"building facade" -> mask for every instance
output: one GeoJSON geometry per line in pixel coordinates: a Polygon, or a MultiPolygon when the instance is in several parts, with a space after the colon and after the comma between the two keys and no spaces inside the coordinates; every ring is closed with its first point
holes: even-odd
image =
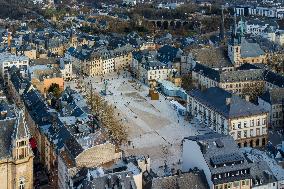
{"type": "Polygon", "coordinates": [[[20,73],[25,77],[27,77],[27,70],[29,66],[29,58],[25,56],[18,56],[14,55],[5,52],[0,54],[0,69],[1,77],[5,78],[4,79],[8,77],[8,72],[11,67],[15,66],[20,69],[20,73]]]}
{"type": "Polygon", "coordinates": [[[269,121],[269,126],[274,129],[283,129],[284,125],[284,89],[282,88],[277,88],[275,89],[267,90],[262,96],[258,98],[258,102],[259,106],[263,108],[269,112],[269,116],[268,123],[269,121]]]}
{"type": "Polygon", "coordinates": [[[187,109],[190,114],[198,119],[201,123],[215,131],[215,132],[227,135],[231,135],[240,147],[246,147],[265,146],[267,143],[268,112],[261,108],[243,99],[236,95],[233,95],[220,88],[210,88],[202,92],[198,90],[196,90],[189,92],[188,97],[188,105],[187,109]]]}

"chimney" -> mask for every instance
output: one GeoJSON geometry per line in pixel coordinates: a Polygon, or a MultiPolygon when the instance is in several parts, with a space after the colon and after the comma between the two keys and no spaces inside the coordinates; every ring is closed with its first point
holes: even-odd
{"type": "Polygon", "coordinates": [[[250,96],[249,95],[245,95],[245,100],[248,102],[250,102],[250,96]]]}
{"type": "Polygon", "coordinates": [[[226,98],[226,105],[230,105],[231,101],[231,98],[226,98]]]}

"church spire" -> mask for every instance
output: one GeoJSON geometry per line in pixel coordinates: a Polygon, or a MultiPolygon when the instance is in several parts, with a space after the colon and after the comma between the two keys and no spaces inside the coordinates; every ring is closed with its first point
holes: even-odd
{"type": "Polygon", "coordinates": [[[26,123],[24,110],[20,110],[18,113],[18,118],[16,124],[16,132],[15,139],[18,140],[25,138],[29,138],[29,130],[26,123]]]}
{"type": "Polygon", "coordinates": [[[13,158],[17,160],[18,159],[23,159],[27,157],[30,157],[32,154],[29,144],[29,142],[30,136],[28,127],[26,123],[25,118],[24,110],[19,110],[17,120],[15,126],[14,134],[13,149],[13,158]]]}

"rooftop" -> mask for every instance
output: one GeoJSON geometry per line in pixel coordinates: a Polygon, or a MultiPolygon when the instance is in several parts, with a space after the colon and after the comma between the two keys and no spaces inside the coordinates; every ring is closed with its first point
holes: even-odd
{"type": "Polygon", "coordinates": [[[175,175],[164,177],[153,178],[152,183],[152,189],[171,189],[175,188],[184,189],[209,189],[209,187],[208,185],[204,174],[203,171],[197,170],[193,171],[192,171],[184,173],[179,172],[175,175]]]}
{"type": "Polygon", "coordinates": [[[255,115],[262,114],[266,113],[266,111],[236,95],[230,93],[220,88],[214,87],[210,88],[205,90],[206,91],[201,91],[197,89],[195,90],[189,91],[189,95],[203,104],[215,110],[221,114],[228,119],[229,118],[233,118],[242,117],[250,115],[255,115]],[[228,98],[230,102],[228,104],[228,98]],[[211,100],[214,99],[214,101],[211,100]]]}
{"type": "MultiPolygon", "coordinates": [[[[238,171],[239,170],[250,169],[250,167],[244,156],[239,149],[233,138],[230,136],[226,136],[221,134],[213,133],[203,135],[195,136],[185,138],[184,140],[189,140],[196,141],[199,145],[203,154],[204,158],[208,165],[212,175],[223,173],[238,171]],[[222,143],[222,145],[218,144],[222,143]]],[[[238,176],[248,177],[250,176],[246,174],[240,175],[238,176]]],[[[219,179],[213,179],[213,182],[218,183],[219,179]]],[[[221,179],[227,179],[227,177],[221,179]]]]}
{"type": "Polygon", "coordinates": [[[10,53],[4,52],[2,53],[0,53],[0,62],[6,62],[21,61],[29,61],[29,58],[25,56],[17,56],[10,53]]]}

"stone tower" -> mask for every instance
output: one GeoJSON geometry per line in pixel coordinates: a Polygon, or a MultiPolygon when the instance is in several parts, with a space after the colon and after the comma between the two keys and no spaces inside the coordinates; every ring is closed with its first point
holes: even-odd
{"type": "Polygon", "coordinates": [[[12,175],[14,181],[12,181],[14,186],[13,188],[20,189],[32,189],[33,187],[33,156],[34,158],[29,142],[30,136],[28,127],[25,120],[25,115],[23,110],[18,111],[18,117],[15,124],[15,128],[12,139],[12,159],[15,165],[11,165],[12,167],[11,171],[12,175]]]}
{"type": "Polygon", "coordinates": [[[30,136],[28,127],[25,120],[24,110],[19,110],[16,114],[14,110],[8,109],[6,110],[11,112],[12,118],[0,121],[0,184],[0,189],[33,189],[33,154],[29,145],[29,140],[30,136]]]}

